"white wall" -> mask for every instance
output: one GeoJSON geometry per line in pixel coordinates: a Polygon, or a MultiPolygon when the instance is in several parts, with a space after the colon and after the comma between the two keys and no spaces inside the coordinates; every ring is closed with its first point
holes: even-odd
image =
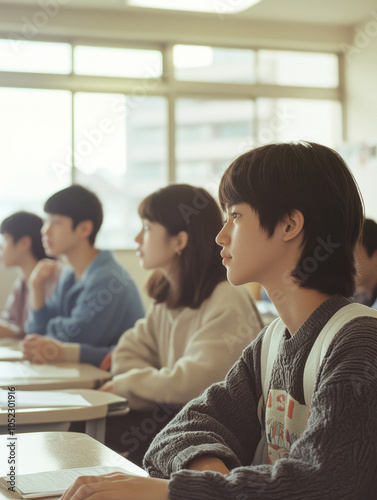
{"type": "Polygon", "coordinates": [[[377,86],[377,10],[376,17],[372,17],[353,30],[355,36],[352,43],[349,45],[346,57],[346,92],[348,131],[348,142],[365,142],[372,141],[377,142],[377,94],[376,90],[377,86]],[[367,33],[374,34],[373,37],[367,33]]]}
{"type": "Polygon", "coordinates": [[[377,17],[377,10],[371,10],[371,16],[353,30],[354,39],[349,46],[345,60],[346,94],[347,125],[348,133],[347,142],[351,144],[349,151],[350,155],[347,159],[359,185],[364,199],[366,216],[377,220],[377,155],[376,151],[377,143],[377,17]]]}

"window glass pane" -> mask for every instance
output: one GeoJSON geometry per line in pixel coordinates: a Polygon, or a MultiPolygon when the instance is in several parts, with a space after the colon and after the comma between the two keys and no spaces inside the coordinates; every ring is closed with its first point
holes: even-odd
{"type": "Polygon", "coordinates": [[[288,141],[307,140],[320,143],[335,148],[340,144],[342,131],[341,122],[341,107],[340,102],[320,100],[288,99],[257,99],[258,121],[258,143],[262,144],[275,141],[288,141]]]}
{"type": "Polygon", "coordinates": [[[69,185],[71,177],[71,93],[63,91],[0,88],[0,135],[1,139],[0,160],[2,167],[2,173],[0,185],[0,220],[17,210],[26,210],[43,214],[43,206],[46,199],[55,192],[69,185]]]}
{"type": "Polygon", "coordinates": [[[70,73],[72,68],[71,55],[71,45],[62,43],[33,42],[17,40],[0,40],[0,70],[6,71],[43,73],[66,74],[70,73]]]}
{"type": "Polygon", "coordinates": [[[192,183],[206,187],[217,197],[217,186],[222,174],[231,161],[242,152],[253,147],[253,131],[254,109],[253,102],[240,100],[232,101],[224,100],[180,99],[177,103],[176,117],[177,157],[177,182],[183,182],[192,183]]]}
{"type": "Polygon", "coordinates": [[[154,50],[128,49],[85,46],[77,46],[74,50],[74,72],[78,74],[119,77],[154,78],[161,76],[162,72],[162,52],[154,50]]]}
{"type": "Polygon", "coordinates": [[[175,45],[173,53],[176,79],[180,80],[197,81],[227,82],[238,83],[253,83],[255,80],[255,53],[251,50],[214,48],[214,47],[182,45],[175,45]]]}
{"type": "Polygon", "coordinates": [[[261,83],[298,86],[329,87],[334,88],[338,86],[338,57],[334,54],[311,53],[261,50],[257,52],[258,64],[258,79],[261,83]]]}
{"type": "Polygon", "coordinates": [[[75,164],[77,168],[76,180],[96,192],[102,201],[104,209],[104,223],[98,238],[98,245],[107,248],[135,247],[134,238],[141,228],[137,210],[138,205],[142,198],[166,183],[167,148],[166,144],[167,116],[165,98],[143,97],[136,102],[134,97],[112,94],[78,93],[75,97],[75,164]]]}

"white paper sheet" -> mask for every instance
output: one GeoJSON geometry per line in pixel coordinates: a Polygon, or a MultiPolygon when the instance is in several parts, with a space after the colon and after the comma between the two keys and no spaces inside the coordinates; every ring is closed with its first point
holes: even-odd
{"type": "MultiPolygon", "coordinates": [[[[16,399],[15,400],[16,408],[30,408],[53,407],[75,407],[92,406],[84,397],[79,394],[72,394],[64,392],[52,391],[19,391],[17,390],[15,394],[16,399]]],[[[3,410],[7,408],[8,400],[8,391],[0,389],[0,406],[3,410]]]]}
{"type": "Polygon", "coordinates": [[[81,374],[77,368],[59,367],[52,365],[43,365],[31,364],[24,362],[7,362],[5,361],[0,363],[0,378],[6,378],[11,381],[16,378],[31,378],[36,379],[40,378],[47,379],[57,379],[76,378],[81,374]]]}
{"type": "MultiPolygon", "coordinates": [[[[132,473],[120,467],[86,467],[88,468],[70,469],[23,475],[18,475],[16,481],[16,488],[24,498],[41,498],[51,496],[59,496],[68,488],[72,485],[75,480],[80,476],[100,475],[115,472],[132,473]]],[[[139,471],[141,476],[147,476],[146,472],[140,468],[139,471]]],[[[5,478],[1,478],[4,482],[5,478]]]]}
{"type": "Polygon", "coordinates": [[[15,349],[11,347],[1,347],[0,345],[0,361],[5,360],[5,361],[16,360],[22,360],[23,358],[23,353],[19,350],[15,349]]]}

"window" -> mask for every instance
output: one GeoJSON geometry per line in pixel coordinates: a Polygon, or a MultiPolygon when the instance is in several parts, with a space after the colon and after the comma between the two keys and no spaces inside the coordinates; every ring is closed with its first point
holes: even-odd
{"type": "Polygon", "coordinates": [[[74,67],[75,73],[83,75],[93,75],[119,77],[142,78],[157,77],[161,76],[162,70],[162,56],[161,52],[151,50],[129,49],[86,46],[77,46],[74,50],[74,67]]]}
{"type": "Polygon", "coordinates": [[[72,71],[71,45],[62,43],[50,43],[8,40],[0,40],[0,70],[5,71],[43,73],[68,74],[72,71]]]}
{"type": "Polygon", "coordinates": [[[323,87],[335,88],[339,85],[338,73],[338,57],[334,54],[311,53],[280,51],[260,50],[258,53],[258,79],[261,83],[298,86],[323,87]]]}
{"type": "Polygon", "coordinates": [[[224,170],[237,155],[253,146],[253,140],[254,106],[252,100],[239,100],[181,99],[177,101],[176,112],[177,147],[177,181],[182,182],[193,183],[206,187],[216,195],[218,182],[224,170]]]}
{"type": "Polygon", "coordinates": [[[135,247],[134,238],[141,228],[136,208],[143,197],[170,182],[185,182],[203,186],[216,196],[219,181],[226,167],[242,152],[267,142],[305,139],[320,142],[336,148],[342,142],[342,112],[338,60],[336,54],[242,48],[181,45],[170,46],[156,43],[119,47],[86,44],[82,38],[79,45],[61,41],[41,42],[0,40],[0,102],[1,164],[5,166],[0,187],[2,218],[17,210],[26,209],[43,214],[43,203],[52,193],[69,185],[73,180],[95,191],[103,202],[105,219],[97,240],[100,247],[114,248],[135,247]],[[24,88],[29,77],[33,88],[24,88]]]}
{"type": "Polygon", "coordinates": [[[136,209],[142,198],[166,183],[166,121],[166,99],[147,97],[135,107],[128,106],[129,98],[123,95],[110,94],[78,93],[75,97],[75,149],[76,181],[99,194],[104,208],[105,218],[103,227],[99,234],[98,245],[108,246],[109,240],[114,248],[133,247],[133,240],[139,229],[139,223],[136,209]],[[151,115],[158,126],[149,127],[151,115]]]}
{"type": "Polygon", "coordinates": [[[255,52],[251,50],[229,49],[217,48],[202,46],[176,45],[173,52],[175,71],[175,76],[178,80],[223,82],[244,83],[253,83],[255,80],[255,52]]]}
{"type": "Polygon", "coordinates": [[[266,143],[276,141],[291,141],[306,140],[321,143],[333,147],[337,144],[341,144],[341,105],[337,102],[322,100],[296,99],[257,99],[258,121],[258,143],[266,143]]]}
{"type": "Polygon", "coordinates": [[[1,138],[0,161],[2,168],[2,173],[0,185],[0,221],[16,210],[27,210],[43,215],[43,203],[53,192],[68,186],[71,179],[71,97],[68,91],[0,88],[0,134],[1,138]]]}

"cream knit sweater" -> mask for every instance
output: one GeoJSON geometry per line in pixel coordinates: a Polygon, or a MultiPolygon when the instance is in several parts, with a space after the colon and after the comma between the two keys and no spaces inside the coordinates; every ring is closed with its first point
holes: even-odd
{"type": "Polygon", "coordinates": [[[120,339],[113,353],[112,368],[114,392],[128,399],[131,408],[137,410],[148,410],[157,403],[174,404],[184,404],[196,397],[205,389],[213,383],[222,380],[229,369],[239,357],[242,351],[257,335],[263,326],[257,309],[248,291],[244,288],[237,288],[224,281],[217,286],[210,297],[197,309],[186,308],[170,310],[163,304],[153,304],[146,317],[137,321],[134,327],[126,331],[120,339]]]}

